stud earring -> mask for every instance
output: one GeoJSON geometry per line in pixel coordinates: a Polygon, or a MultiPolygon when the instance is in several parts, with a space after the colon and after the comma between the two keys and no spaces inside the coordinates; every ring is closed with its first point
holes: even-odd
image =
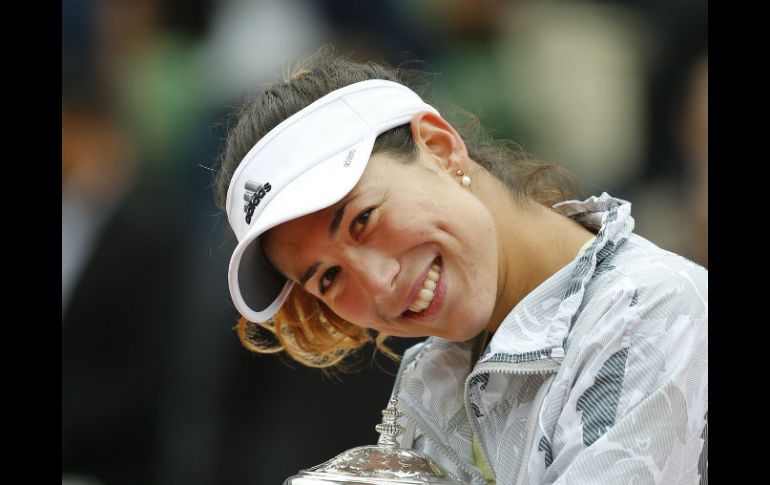
{"type": "Polygon", "coordinates": [[[461,170],[457,170],[455,175],[462,177],[461,182],[465,187],[470,186],[471,182],[471,178],[469,176],[465,175],[463,171],[461,170]]]}

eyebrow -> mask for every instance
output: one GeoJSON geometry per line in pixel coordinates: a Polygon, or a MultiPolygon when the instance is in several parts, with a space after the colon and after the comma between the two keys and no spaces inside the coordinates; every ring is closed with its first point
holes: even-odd
{"type": "Polygon", "coordinates": [[[310,278],[314,275],[321,263],[319,262],[314,263],[312,266],[307,269],[303,275],[300,280],[301,286],[304,286],[310,278]]]}
{"type": "Polygon", "coordinates": [[[329,239],[332,240],[335,236],[339,229],[339,227],[344,216],[345,209],[349,202],[356,198],[357,195],[347,201],[343,204],[336,210],[333,218],[330,225],[329,232],[329,239]]]}
{"type": "MultiPolygon", "coordinates": [[[[353,196],[340,206],[335,212],[329,227],[329,240],[333,240],[336,235],[343,219],[346,206],[353,200],[359,196],[363,191],[353,196]]],[[[306,270],[300,279],[301,286],[305,286],[308,280],[310,280],[317,271],[321,264],[321,261],[317,261],[306,270]]]]}

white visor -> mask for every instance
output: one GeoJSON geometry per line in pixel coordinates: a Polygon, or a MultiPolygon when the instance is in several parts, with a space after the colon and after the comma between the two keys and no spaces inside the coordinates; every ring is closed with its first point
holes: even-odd
{"type": "Polygon", "coordinates": [[[400,84],[384,80],[368,80],[344,87],[328,94],[283,121],[256,143],[236,169],[229,186],[226,205],[229,222],[239,242],[231,258],[228,275],[230,293],[237,310],[250,321],[263,322],[273,317],[285,300],[294,283],[273,269],[264,256],[259,243],[260,235],[277,225],[331,206],[346,196],[358,182],[366,167],[377,136],[390,129],[408,123],[416,113],[426,112],[439,113],[408,88],[400,84]]]}

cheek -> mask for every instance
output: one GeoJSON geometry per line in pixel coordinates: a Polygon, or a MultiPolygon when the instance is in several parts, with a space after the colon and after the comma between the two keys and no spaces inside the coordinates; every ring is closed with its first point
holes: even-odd
{"type": "Polygon", "coordinates": [[[394,244],[408,243],[410,241],[414,242],[416,238],[426,237],[432,233],[434,221],[429,215],[431,212],[422,208],[416,209],[409,206],[397,206],[394,204],[389,210],[387,216],[380,219],[375,231],[378,243],[386,243],[391,249],[394,244]]]}
{"type": "Polygon", "coordinates": [[[342,296],[335,298],[329,305],[333,312],[342,318],[357,326],[365,328],[373,328],[373,324],[377,323],[373,318],[374,313],[372,312],[367,300],[364,296],[349,292],[342,296]]]}
{"type": "Polygon", "coordinates": [[[494,311],[497,301],[498,275],[498,266],[497,257],[498,251],[496,233],[489,223],[482,214],[478,214],[464,229],[465,241],[462,246],[463,250],[458,252],[453,274],[456,285],[453,294],[458,305],[452,308],[457,321],[462,322],[458,328],[460,340],[472,337],[487,325],[494,311]]]}
{"type": "Polygon", "coordinates": [[[463,289],[465,294],[463,300],[471,304],[470,306],[480,309],[480,310],[494,304],[497,285],[497,266],[490,261],[486,261],[487,258],[480,259],[475,258],[462,269],[466,272],[464,282],[468,287],[463,289]]]}

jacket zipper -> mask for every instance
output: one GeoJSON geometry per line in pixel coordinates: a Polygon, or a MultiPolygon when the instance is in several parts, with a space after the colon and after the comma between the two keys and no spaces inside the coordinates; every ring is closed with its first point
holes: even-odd
{"type": "MultiPolygon", "coordinates": [[[[492,466],[484,443],[481,437],[479,424],[475,415],[472,411],[469,399],[469,386],[472,378],[483,373],[517,374],[522,375],[545,374],[555,374],[559,367],[561,358],[564,351],[560,349],[556,352],[552,352],[553,357],[549,358],[515,364],[507,363],[479,363],[466,378],[465,385],[464,401],[467,415],[473,431],[479,438],[479,447],[484,459],[492,466]]],[[[546,395],[545,388],[548,387],[545,381],[536,394],[531,413],[535,413],[535,420],[530,416],[526,427],[527,446],[524,451],[521,464],[516,483],[520,484],[524,476],[532,447],[531,439],[536,425],[540,407],[546,395]]]]}

